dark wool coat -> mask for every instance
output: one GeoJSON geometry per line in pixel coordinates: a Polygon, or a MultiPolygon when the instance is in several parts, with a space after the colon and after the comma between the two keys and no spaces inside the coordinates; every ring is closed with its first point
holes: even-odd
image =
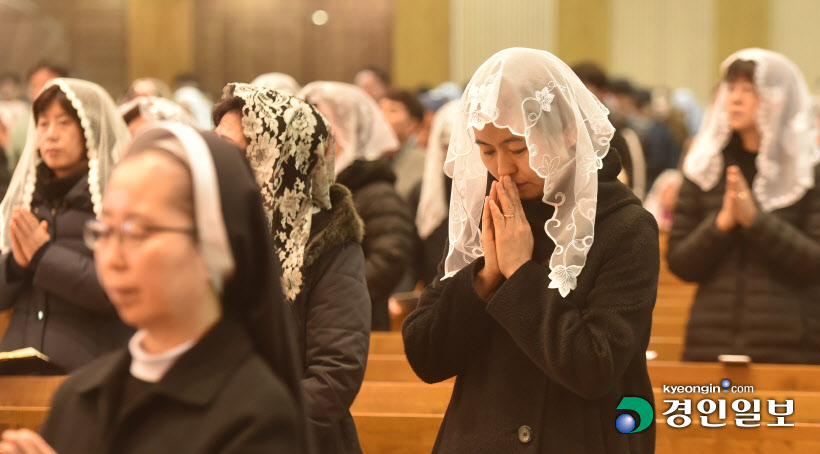
{"type": "MultiPolygon", "coordinates": [[[[739,227],[727,233],[718,230],[714,221],[722,206],[726,183],[724,175],[712,191],[703,192],[693,181],[685,179],[681,187],[670,234],[667,257],[670,270],[682,279],[698,283],[698,289],[693,303],[687,328],[684,361],[716,361],[719,354],[746,354],[755,362],[820,364],[820,190],[816,185],[793,205],[767,213],[761,212],[749,228],[739,227]]],[[[820,166],[815,171],[815,181],[820,182],[820,166]]]]}
{"type": "Polygon", "coordinates": [[[315,453],[361,453],[355,425],[349,409],[360,389],[364,376],[369,346],[370,320],[371,307],[365,279],[365,261],[360,244],[362,237],[362,222],[357,216],[350,192],[342,185],[333,185],[330,191],[332,210],[314,215],[310,238],[306,247],[304,266],[304,287],[294,302],[292,310],[297,320],[297,344],[304,369],[302,381],[309,427],[315,444],[315,453]]]}
{"type": "Polygon", "coordinates": [[[626,186],[616,180],[621,168],[617,154],[609,152],[599,173],[598,206],[595,225],[595,238],[575,290],[563,299],[557,289],[550,289],[548,259],[555,246],[542,229],[553,210],[538,200],[524,202],[525,212],[533,230],[535,242],[533,259],[523,265],[485,302],[474,290],[474,275],[483,265],[482,257],[447,280],[435,282],[424,290],[417,309],[403,323],[404,348],[411,366],[421,379],[432,384],[456,376],[455,387],[434,447],[435,453],[654,453],[655,425],[637,434],[620,434],[614,424],[621,412],[615,409],[624,396],[637,396],[654,402],[644,354],[648,345],[659,270],[658,230],[655,221],[626,186]]]}
{"type": "Polygon", "coordinates": [[[401,280],[406,269],[411,265],[413,250],[416,243],[414,226],[407,205],[394,189],[395,176],[387,163],[383,160],[369,161],[359,160],[354,162],[337,176],[337,183],[344,185],[353,193],[353,200],[356,210],[364,223],[364,237],[362,243],[365,259],[365,272],[372,305],[372,330],[389,330],[388,300],[401,280]]]}
{"type": "Polygon", "coordinates": [[[69,372],[114,349],[123,346],[133,331],[121,322],[98,282],[92,252],[84,243],[82,233],[85,222],[94,217],[88,186],[87,174],[83,174],[55,206],[47,200],[39,183],[32,199],[32,212],[38,219],[47,221],[51,240],[38,251],[27,270],[20,269],[10,252],[0,257],[0,310],[13,308],[14,312],[8,329],[0,345],[0,352],[32,346],[50,357],[54,363],[69,372]]]}
{"type": "Polygon", "coordinates": [[[295,434],[303,422],[289,391],[268,365],[255,351],[244,326],[235,322],[223,319],[188,351],[184,353],[158,383],[148,385],[138,393],[132,393],[123,405],[121,396],[132,358],[125,348],[98,359],[70,376],[56,393],[50,415],[42,430],[43,437],[60,454],[108,453],[113,454],[144,453],[228,454],[305,453],[305,448],[295,434]]]}

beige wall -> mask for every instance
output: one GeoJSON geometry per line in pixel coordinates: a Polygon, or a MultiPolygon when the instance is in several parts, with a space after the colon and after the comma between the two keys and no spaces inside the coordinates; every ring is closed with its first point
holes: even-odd
{"type": "Polygon", "coordinates": [[[713,74],[717,77],[719,64],[727,57],[738,50],[750,47],[770,47],[769,36],[769,23],[768,18],[769,10],[769,0],[715,0],[717,21],[716,26],[716,52],[713,66],[715,69],[713,74]]]}
{"type": "Polygon", "coordinates": [[[554,49],[557,42],[556,15],[556,0],[512,0],[508,1],[488,0],[450,0],[451,33],[450,48],[450,76],[454,81],[466,83],[480,64],[497,51],[510,47],[531,47],[545,49],[554,49]]]}
{"type": "Polygon", "coordinates": [[[450,29],[450,13],[448,1],[439,0],[394,0],[393,28],[392,33],[392,61],[391,70],[394,86],[413,89],[422,85],[435,86],[449,79],[450,56],[449,51],[450,29]]]}
{"type": "Polygon", "coordinates": [[[611,27],[607,16],[612,13],[609,0],[556,0],[558,13],[556,23],[558,39],[554,48],[543,48],[554,53],[569,65],[584,61],[593,61],[606,66],[610,59],[610,54],[608,50],[608,43],[611,27]]]}
{"type": "Polygon", "coordinates": [[[770,3],[769,20],[769,30],[772,49],[782,53],[794,61],[803,72],[810,90],[814,93],[820,93],[820,0],[775,0],[770,3]]]}
{"type": "Polygon", "coordinates": [[[609,48],[610,54],[608,70],[612,77],[627,77],[639,84],[650,87],[665,87],[670,88],[687,87],[693,90],[704,103],[713,83],[715,28],[714,0],[689,0],[685,2],[648,0],[610,0],[611,4],[609,48]]]}
{"type": "Polygon", "coordinates": [[[177,74],[192,70],[194,61],[194,48],[193,44],[194,30],[194,0],[128,0],[128,76],[130,80],[142,77],[154,77],[163,80],[170,85],[177,74]]]}
{"type": "Polygon", "coordinates": [[[477,67],[495,51],[515,44],[549,50],[571,65],[583,59],[597,61],[614,77],[623,76],[647,87],[690,88],[703,103],[707,102],[718,77],[719,65],[728,55],[742,48],[755,46],[768,48],[786,55],[801,68],[811,89],[820,93],[820,0],[549,0],[545,1],[517,0],[502,2],[487,0],[451,0],[451,79],[466,82],[477,67]]]}

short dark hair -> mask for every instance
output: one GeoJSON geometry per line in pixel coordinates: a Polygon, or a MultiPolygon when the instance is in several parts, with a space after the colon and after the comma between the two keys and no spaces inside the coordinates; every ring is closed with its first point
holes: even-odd
{"type": "Polygon", "coordinates": [[[637,108],[641,109],[645,107],[651,103],[652,99],[652,95],[650,91],[646,89],[642,88],[638,88],[633,91],[632,98],[634,103],[637,108]]]}
{"type": "Polygon", "coordinates": [[[191,84],[196,86],[200,86],[200,81],[197,75],[193,73],[189,72],[184,72],[176,75],[174,79],[174,84],[177,86],[185,84],[191,84]]]}
{"type": "Polygon", "coordinates": [[[245,103],[243,99],[231,93],[229,97],[224,98],[215,104],[212,110],[212,119],[214,126],[218,126],[225,114],[235,110],[239,111],[241,116],[245,103]]]}
{"type": "Polygon", "coordinates": [[[394,101],[402,103],[407,109],[411,117],[412,117],[420,122],[424,121],[425,108],[424,107],[415,94],[405,90],[391,90],[386,94],[385,98],[394,101]]]}
{"type": "Polygon", "coordinates": [[[57,75],[57,77],[68,77],[69,73],[68,70],[64,67],[49,61],[42,60],[29,69],[26,75],[26,80],[29,81],[34,74],[39,71],[44,69],[49,71],[52,73],[57,75]]]}
{"type": "Polygon", "coordinates": [[[372,73],[377,76],[382,83],[389,86],[391,82],[390,75],[383,69],[375,66],[365,66],[358,71],[357,74],[364,71],[368,71],[372,73]]]}
{"type": "Polygon", "coordinates": [[[610,91],[615,94],[623,94],[632,96],[635,90],[635,89],[630,81],[622,78],[613,80],[609,85],[610,91]]]}
{"type": "Polygon", "coordinates": [[[732,62],[727,69],[723,80],[730,83],[740,79],[744,79],[750,82],[754,82],[754,75],[756,67],[756,63],[754,61],[742,60],[739,59],[732,62]]]}
{"type": "Polygon", "coordinates": [[[66,94],[62,91],[58,85],[52,85],[40,93],[33,103],[32,110],[35,122],[39,119],[40,115],[54,103],[58,103],[68,115],[72,117],[82,128],[82,124],[77,111],[71,103],[66,94]]]}
{"type": "Polygon", "coordinates": [[[592,62],[581,62],[571,68],[573,71],[584,84],[589,85],[601,90],[608,88],[608,79],[606,74],[600,66],[592,62]]]}

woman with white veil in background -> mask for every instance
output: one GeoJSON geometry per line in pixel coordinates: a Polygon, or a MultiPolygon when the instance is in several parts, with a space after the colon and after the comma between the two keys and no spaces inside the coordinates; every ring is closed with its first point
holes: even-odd
{"type": "Polygon", "coordinates": [[[424,171],[421,183],[414,193],[418,193],[418,197],[412,197],[417,203],[415,222],[421,245],[417,255],[416,279],[428,285],[436,275],[438,266],[441,260],[443,248],[447,242],[449,204],[452,180],[444,173],[443,169],[454,121],[458,115],[459,101],[451,101],[441,107],[435,114],[433,119],[425,157],[424,171]]]}
{"type": "Polygon", "coordinates": [[[123,344],[133,332],[120,321],[97,280],[92,252],[83,242],[82,229],[85,222],[101,215],[101,199],[108,176],[131,135],[109,94],[99,85],[78,79],[59,78],[47,83],[34,102],[27,143],[0,209],[0,310],[13,308],[14,312],[8,329],[0,345],[0,352],[34,346],[62,370],[70,371],[123,344]]]}
{"type": "Polygon", "coordinates": [[[721,67],[722,80],[716,92],[715,99],[683,164],[683,179],[674,214],[667,255],[670,270],[683,279],[699,283],[688,323],[683,359],[691,361],[716,361],[721,354],[745,355],[755,362],[820,364],[820,192],[816,183],[820,175],[820,149],[817,144],[817,126],[812,117],[812,101],[803,76],[795,64],[782,55],[768,50],[751,48],[739,51],[726,58],[721,67]]]}
{"type": "Polygon", "coordinates": [[[352,85],[338,82],[314,82],[305,86],[299,96],[314,105],[330,124],[336,140],[335,164],[336,182],[345,186],[352,192],[355,208],[364,223],[364,234],[362,245],[365,256],[365,273],[372,306],[372,330],[389,330],[388,299],[399,283],[406,269],[411,265],[415,236],[409,210],[396,191],[394,185],[396,177],[389,164],[383,158],[386,152],[399,148],[398,140],[377,105],[364,91],[352,85]]]}

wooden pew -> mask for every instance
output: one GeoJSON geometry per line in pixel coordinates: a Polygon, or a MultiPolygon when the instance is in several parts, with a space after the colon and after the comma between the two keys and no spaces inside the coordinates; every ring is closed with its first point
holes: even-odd
{"type": "Polygon", "coordinates": [[[393,332],[377,332],[373,331],[370,336],[370,341],[369,354],[404,354],[404,348],[401,333],[393,332]]]}
{"type": "Polygon", "coordinates": [[[648,366],[650,378],[654,386],[659,387],[663,385],[699,385],[712,384],[719,385],[722,379],[728,379],[734,385],[753,385],[756,390],[787,390],[803,392],[820,392],[820,367],[807,365],[758,364],[746,365],[733,365],[729,364],[665,361],[649,361],[648,366]]]}
{"type": "MultiPolygon", "coordinates": [[[[453,383],[440,383],[432,385],[421,383],[383,382],[365,382],[351,408],[351,413],[399,413],[422,414],[444,414],[449,403],[453,387],[453,383]]],[[[788,399],[794,400],[794,413],[786,419],[790,423],[820,423],[820,391],[811,391],[757,390],[753,393],[725,394],[718,393],[706,394],[665,394],[662,387],[653,388],[655,400],[655,412],[658,418],[671,406],[663,400],[677,400],[692,399],[692,422],[698,422],[696,405],[699,400],[708,399],[714,400],[723,399],[727,400],[726,419],[722,422],[733,421],[735,414],[731,407],[731,402],[740,399],[761,399],[761,423],[776,422],[776,418],[768,414],[766,404],[770,398],[781,404],[788,399]]],[[[717,419],[712,415],[709,420],[714,423],[717,419]]]]}
{"type": "MultiPolygon", "coordinates": [[[[688,317],[691,304],[697,289],[697,285],[683,281],[673,274],[669,269],[665,259],[668,239],[668,234],[661,234],[659,240],[661,247],[661,258],[657,299],[655,311],[655,316],[671,317],[669,316],[683,317],[683,324],[688,317]]],[[[394,331],[400,331],[403,320],[414,309],[418,293],[403,293],[394,295],[396,302],[396,307],[400,307],[400,311],[391,316],[390,329],[394,331]]]]}
{"type": "Polygon", "coordinates": [[[656,337],[671,337],[683,339],[685,335],[687,319],[673,316],[654,316],[651,331],[651,336],[656,337]]]}
{"type": "MultiPolygon", "coordinates": [[[[718,429],[702,427],[695,423],[684,429],[675,429],[668,426],[661,419],[657,421],[656,454],[717,454],[732,453],[755,454],[799,454],[820,452],[820,424],[799,423],[789,428],[765,428],[747,429],[730,426],[718,429]]],[[[354,417],[363,451],[367,454],[425,454],[431,452],[442,419],[442,415],[416,414],[356,413],[354,417]]]]}
{"type": "MultiPolygon", "coordinates": [[[[817,452],[820,447],[820,402],[820,391],[757,391],[753,394],[670,395],[664,394],[662,388],[655,388],[657,436],[657,453],[684,453],[683,448],[698,448],[705,454],[729,452],[790,453],[817,452]],[[718,429],[700,427],[695,401],[706,399],[727,398],[726,427],[718,429]],[[741,399],[762,399],[761,427],[750,429],[733,427],[734,413],[731,409],[730,401],[741,399]],[[693,398],[692,425],[684,429],[676,429],[668,426],[662,414],[669,407],[663,400],[693,398]],[[774,399],[782,403],[786,398],[794,399],[794,414],[786,419],[796,427],[779,428],[766,426],[766,422],[774,422],[775,418],[767,414],[765,399],[774,399]]],[[[365,453],[421,453],[430,451],[448,403],[452,385],[448,383],[429,385],[416,383],[365,382],[351,410],[357,425],[360,440],[365,453]]],[[[809,369],[809,375],[817,375],[820,371],[800,366],[790,371],[788,365],[786,374],[809,369]]],[[[759,374],[764,377],[780,366],[773,366],[759,374]]],[[[820,388],[820,381],[811,386],[820,388]]],[[[712,414],[710,422],[717,422],[712,414]]]]}
{"type": "MultiPolygon", "coordinates": [[[[787,390],[820,392],[820,367],[799,365],[755,364],[747,366],[741,365],[729,365],[718,363],[706,363],[667,361],[647,361],[651,381],[655,386],[670,385],[701,385],[712,384],[719,385],[722,379],[729,379],[733,385],[751,385],[760,390],[787,390]]],[[[412,370],[404,355],[386,354],[374,354],[369,357],[364,381],[421,382],[412,370]]]]}
{"type": "MultiPolygon", "coordinates": [[[[371,359],[386,359],[383,357],[392,355],[397,356],[402,361],[406,361],[403,345],[401,337],[398,333],[372,333],[371,337],[368,367],[371,359]]],[[[650,337],[650,344],[648,350],[654,351],[657,355],[656,360],[680,360],[683,347],[683,340],[679,337],[650,337]]]]}
{"type": "MultiPolygon", "coordinates": [[[[393,354],[404,355],[404,348],[402,339],[400,333],[388,332],[373,332],[371,335],[369,351],[370,355],[378,355],[393,354]]],[[[649,350],[655,350],[660,354],[658,359],[667,360],[679,360],[683,346],[682,336],[673,335],[675,336],[652,336],[650,339],[650,346],[649,350]]],[[[686,329],[684,326],[679,329],[686,329]]]]}
{"type": "Polygon", "coordinates": [[[44,421],[50,407],[53,394],[66,377],[60,376],[38,377],[20,377],[9,376],[0,378],[0,431],[9,428],[20,428],[24,427],[37,430],[44,421]]]}
{"type": "Polygon", "coordinates": [[[659,337],[651,336],[649,345],[647,349],[647,358],[652,360],[677,361],[682,358],[683,344],[683,339],[676,337],[659,337]]]}
{"type": "Polygon", "coordinates": [[[0,311],[0,339],[2,339],[6,331],[11,318],[12,309],[9,309],[4,311],[0,311]]]}

